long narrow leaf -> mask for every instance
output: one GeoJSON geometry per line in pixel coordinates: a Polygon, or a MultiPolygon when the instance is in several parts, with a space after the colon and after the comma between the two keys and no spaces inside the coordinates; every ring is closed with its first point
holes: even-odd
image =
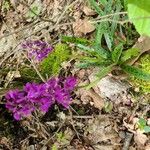
{"type": "Polygon", "coordinates": [[[95,10],[100,16],[103,15],[103,12],[100,8],[95,0],[89,0],[89,1],[91,5],[91,7],[92,5],[95,10]]]}
{"type": "Polygon", "coordinates": [[[77,44],[90,45],[92,42],[86,39],[82,38],[75,37],[71,36],[61,36],[61,40],[64,42],[68,42],[72,43],[77,44]]]}
{"type": "Polygon", "coordinates": [[[121,61],[124,62],[130,59],[139,55],[140,51],[138,48],[133,48],[129,49],[125,51],[122,52],[121,61]]]}
{"type": "Polygon", "coordinates": [[[96,34],[94,46],[96,48],[101,48],[102,46],[101,47],[102,37],[105,32],[107,32],[107,28],[106,27],[105,22],[101,22],[103,23],[98,24],[96,30],[96,34]]]}
{"type": "Polygon", "coordinates": [[[119,44],[114,50],[113,52],[112,50],[112,58],[113,62],[117,64],[121,55],[123,49],[123,45],[121,44],[119,44]]]}
{"type": "Polygon", "coordinates": [[[86,52],[94,52],[94,48],[93,48],[86,46],[85,46],[81,44],[77,44],[76,46],[80,49],[86,52]]]}
{"type": "Polygon", "coordinates": [[[130,75],[132,75],[139,79],[145,80],[146,81],[150,81],[150,74],[145,72],[142,70],[138,68],[132,66],[126,65],[122,65],[121,67],[123,70],[124,71],[130,75]]]}
{"type": "Polygon", "coordinates": [[[108,31],[104,33],[104,35],[107,46],[111,52],[112,46],[112,37],[110,33],[112,31],[108,31]]]}

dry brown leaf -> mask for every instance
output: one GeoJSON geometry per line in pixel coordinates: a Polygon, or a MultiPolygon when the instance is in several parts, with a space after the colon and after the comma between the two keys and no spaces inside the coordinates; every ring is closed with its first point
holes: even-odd
{"type": "Polygon", "coordinates": [[[149,138],[144,134],[138,131],[137,132],[134,136],[134,139],[136,143],[139,147],[142,146],[144,146],[148,140],[149,138]]]}
{"type": "Polygon", "coordinates": [[[101,110],[104,106],[104,102],[102,98],[96,93],[95,93],[93,89],[87,90],[83,88],[81,89],[79,89],[78,93],[76,94],[80,96],[81,101],[85,104],[89,103],[90,101],[90,103],[93,102],[93,105],[97,108],[101,110]]]}
{"type": "Polygon", "coordinates": [[[90,16],[92,16],[96,14],[96,12],[90,8],[86,6],[84,6],[83,11],[85,14],[85,15],[90,16]]]}
{"type": "Polygon", "coordinates": [[[133,48],[137,48],[140,49],[140,54],[129,62],[130,65],[134,64],[139,58],[142,54],[150,50],[150,37],[146,36],[141,36],[138,40],[133,47],[133,48]]]}
{"type": "Polygon", "coordinates": [[[117,133],[113,128],[113,124],[112,119],[111,121],[108,115],[99,115],[101,116],[97,116],[97,117],[92,119],[88,121],[88,125],[86,129],[85,127],[85,138],[86,136],[89,140],[89,141],[91,144],[102,148],[101,146],[103,146],[107,149],[108,148],[104,146],[103,143],[104,141],[104,143],[108,141],[109,139],[110,143],[109,145],[112,146],[109,148],[115,149],[114,146],[119,145],[119,144],[121,140],[121,139],[117,133]]]}
{"type": "Polygon", "coordinates": [[[81,36],[82,34],[87,35],[85,34],[90,33],[94,31],[95,30],[95,26],[92,24],[86,19],[83,20],[79,19],[80,20],[76,20],[76,21],[73,25],[73,30],[74,28],[75,35],[81,36]]]}

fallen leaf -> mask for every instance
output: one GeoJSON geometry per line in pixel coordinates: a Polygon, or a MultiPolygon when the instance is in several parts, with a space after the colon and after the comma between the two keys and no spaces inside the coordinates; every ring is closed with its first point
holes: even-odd
{"type": "Polygon", "coordinates": [[[84,136],[88,138],[90,143],[93,145],[98,146],[97,149],[98,150],[98,147],[102,147],[100,149],[104,146],[107,150],[107,148],[109,149],[109,148],[113,150],[116,145],[118,146],[121,140],[121,139],[117,133],[113,128],[113,123],[111,119],[110,119],[108,115],[99,115],[101,116],[97,116],[97,117],[92,119],[88,121],[87,128],[86,126],[84,136]],[[109,147],[105,147],[106,146],[102,144],[108,141],[110,141],[110,147],[109,147]]]}
{"type": "Polygon", "coordinates": [[[139,58],[142,54],[150,50],[150,37],[146,36],[141,36],[138,40],[133,47],[133,48],[137,48],[140,49],[140,54],[134,58],[130,61],[129,60],[128,64],[133,65],[139,58]]]}
{"type": "Polygon", "coordinates": [[[80,90],[79,88],[77,95],[79,95],[80,98],[84,105],[85,104],[90,103],[90,105],[92,101],[93,103],[93,105],[97,108],[101,110],[104,106],[104,100],[96,93],[95,93],[93,89],[87,90],[83,88],[81,88],[80,90]]]}
{"type": "Polygon", "coordinates": [[[76,20],[76,21],[73,25],[73,30],[74,28],[75,35],[81,36],[82,34],[87,35],[85,34],[90,33],[94,31],[95,30],[95,26],[92,24],[86,19],[82,20],[83,19],[80,19],[76,20]]]}
{"type": "Polygon", "coordinates": [[[138,131],[137,132],[134,136],[134,139],[136,143],[139,147],[144,146],[149,139],[146,135],[138,131]]]}
{"type": "Polygon", "coordinates": [[[83,7],[83,13],[84,11],[85,15],[90,16],[96,15],[96,12],[90,8],[86,6],[83,7]]]}

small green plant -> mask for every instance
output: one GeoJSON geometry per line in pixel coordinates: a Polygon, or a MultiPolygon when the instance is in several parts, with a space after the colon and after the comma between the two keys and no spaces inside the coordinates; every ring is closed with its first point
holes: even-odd
{"type": "MultiPolygon", "coordinates": [[[[90,88],[102,78],[112,71],[117,69],[119,70],[121,69],[126,73],[139,79],[147,81],[150,81],[150,74],[147,72],[142,70],[142,69],[132,66],[128,65],[127,62],[131,59],[139,54],[139,50],[137,49],[130,49],[126,51],[123,51],[123,45],[122,43],[118,45],[111,51],[104,49],[100,46],[99,47],[100,43],[97,42],[97,38],[96,36],[95,43],[92,43],[94,44],[90,46],[86,46],[84,45],[79,43],[78,45],[76,42],[76,46],[81,50],[87,53],[87,54],[88,55],[79,57],[80,61],[80,64],[78,64],[78,67],[82,68],[95,67],[100,67],[100,71],[98,72],[96,76],[98,77],[97,80],[96,80],[88,86],[90,88]]],[[[67,38],[63,36],[62,35],[62,40],[67,42],[66,40],[67,38]]],[[[70,38],[69,42],[70,42],[72,37],[67,37],[70,38]]]]}
{"type": "MultiPolygon", "coordinates": [[[[89,42],[82,42],[84,41],[88,41],[85,39],[66,36],[62,36],[62,41],[66,42],[73,43],[75,44],[77,48],[85,52],[87,56],[79,56],[80,64],[79,62],[78,67],[83,68],[94,67],[98,67],[101,69],[100,70],[97,74],[97,79],[92,83],[88,86],[88,88],[92,87],[96,83],[102,78],[112,71],[115,72],[117,71],[126,73],[139,79],[146,82],[150,81],[150,74],[148,71],[129,65],[128,61],[129,62],[134,58],[139,56],[140,50],[136,48],[132,48],[125,50],[124,51],[124,47],[128,47],[126,44],[126,42],[118,38],[115,34],[116,30],[120,29],[119,33],[120,32],[122,32],[122,26],[118,27],[117,21],[120,19],[124,19],[124,17],[120,18],[121,17],[117,15],[113,15],[112,22],[106,21],[99,23],[96,24],[96,35],[94,41],[87,43],[89,42]],[[119,44],[116,44],[115,42],[116,38],[119,42],[119,44]]],[[[113,0],[107,1],[109,0],[98,1],[98,2],[94,0],[89,0],[89,1],[91,5],[100,16],[103,16],[114,13],[117,13],[121,11],[123,7],[123,4],[121,0],[117,0],[114,6],[113,0]],[[113,13],[112,10],[116,10],[113,13]]],[[[128,5],[127,1],[124,2],[128,5]]]]}
{"type": "Polygon", "coordinates": [[[54,144],[52,146],[52,150],[58,150],[57,146],[54,144]]]}
{"type": "Polygon", "coordinates": [[[139,129],[143,131],[145,133],[150,133],[150,126],[147,125],[147,121],[143,118],[140,118],[137,124],[139,129]]]}
{"type": "Polygon", "coordinates": [[[44,76],[47,75],[45,76],[50,77],[52,75],[57,75],[59,72],[61,68],[61,64],[65,61],[66,61],[70,58],[71,54],[70,48],[69,48],[67,44],[64,44],[60,43],[56,45],[53,52],[49,54],[47,58],[46,58],[41,62],[39,67],[40,69],[41,74],[44,76]]]}
{"type": "MultiPolygon", "coordinates": [[[[96,28],[97,32],[96,33],[96,37],[97,37],[95,42],[99,43],[100,45],[98,46],[101,46],[101,43],[98,42],[101,41],[102,43],[102,38],[105,43],[106,43],[109,50],[112,50],[113,46],[115,42],[115,39],[118,39],[118,36],[115,35],[116,29],[119,27],[121,31],[122,29],[123,28],[116,23],[120,19],[121,19],[119,15],[113,15],[115,16],[111,16],[111,18],[103,18],[107,20],[108,19],[113,20],[112,22],[106,21],[99,23],[101,24],[96,24],[96,28]]],[[[95,0],[88,0],[90,4],[95,10],[100,17],[103,16],[110,14],[117,13],[121,11],[123,7],[123,4],[121,0],[116,0],[114,5],[114,0],[99,0],[98,2],[95,0]]]]}

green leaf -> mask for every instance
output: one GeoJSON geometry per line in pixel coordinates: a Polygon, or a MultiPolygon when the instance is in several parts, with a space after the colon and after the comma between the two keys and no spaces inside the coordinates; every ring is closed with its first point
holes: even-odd
{"type": "Polygon", "coordinates": [[[134,76],[139,79],[145,80],[146,81],[150,81],[150,74],[146,72],[145,72],[142,70],[138,68],[132,66],[126,65],[122,65],[121,67],[123,71],[124,71],[129,74],[134,76]]]}
{"type": "Polygon", "coordinates": [[[77,44],[76,46],[80,49],[86,52],[94,52],[94,48],[93,48],[86,46],[85,46],[81,44],[77,44]]]}
{"type": "Polygon", "coordinates": [[[150,133],[150,126],[145,126],[144,129],[145,134],[146,133],[150,133]]]}
{"type": "Polygon", "coordinates": [[[83,63],[80,63],[75,66],[78,68],[83,69],[88,68],[94,66],[96,66],[96,63],[94,62],[87,62],[83,63]]]}
{"type": "Polygon", "coordinates": [[[104,33],[105,40],[107,45],[110,51],[112,47],[112,37],[108,31],[104,33]]]}
{"type": "Polygon", "coordinates": [[[143,129],[145,125],[146,127],[146,120],[144,118],[140,118],[138,122],[139,126],[140,125],[143,129]]]}
{"type": "Polygon", "coordinates": [[[122,43],[121,45],[120,43],[114,50],[113,52],[112,50],[112,58],[113,62],[115,62],[117,64],[122,53],[123,47],[122,43]]]}
{"type": "Polygon", "coordinates": [[[103,12],[100,8],[95,0],[89,0],[89,1],[91,5],[100,16],[103,15],[103,12]]]}
{"type": "Polygon", "coordinates": [[[99,71],[98,75],[97,73],[96,76],[97,79],[91,83],[86,87],[87,90],[96,85],[101,79],[107,75],[108,75],[108,73],[112,71],[113,65],[109,65],[111,66],[108,66],[99,71]]]}
{"type": "Polygon", "coordinates": [[[107,3],[107,0],[99,0],[100,4],[101,2],[103,6],[107,5],[108,1],[107,3]]]}
{"type": "Polygon", "coordinates": [[[102,48],[101,44],[102,40],[102,37],[105,32],[107,32],[106,24],[107,23],[103,22],[99,24],[98,24],[96,29],[96,33],[95,42],[94,44],[95,48],[102,48]]]}
{"type": "Polygon", "coordinates": [[[124,62],[130,59],[139,55],[140,51],[138,48],[132,48],[127,50],[123,52],[122,51],[121,61],[124,62]]]}
{"type": "MultiPolygon", "coordinates": [[[[120,12],[122,8],[121,1],[119,0],[117,0],[115,5],[116,9],[115,7],[116,10],[115,13],[120,12]]],[[[113,22],[111,26],[111,33],[113,36],[116,31],[117,26],[118,24],[114,22],[113,22]]],[[[119,21],[120,17],[119,15],[114,15],[113,19],[111,20],[114,20],[119,21]]]]}
{"type": "Polygon", "coordinates": [[[127,4],[128,10],[129,19],[133,22],[133,25],[134,23],[136,29],[141,35],[145,35],[150,36],[150,0],[128,0],[128,6],[127,4]]]}
{"type": "Polygon", "coordinates": [[[61,40],[64,42],[68,42],[72,43],[77,44],[90,45],[92,42],[86,39],[82,38],[75,37],[71,36],[61,36],[61,40]]]}
{"type": "Polygon", "coordinates": [[[98,55],[105,59],[106,59],[110,56],[110,52],[102,48],[98,48],[95,50],[98,55]]]}
{"type": "Polygon", "coordinates": [[[105,59],[108,58],[109,54],[109,52],[103,49],[104,48],[98,49],[99,48],[95,49],[91,47],[85,46],[81,44],[77,44],[76,46],[81,50],[89,53],[90,54],[94,54],[96,57],[96,54],[105,59]]]}

